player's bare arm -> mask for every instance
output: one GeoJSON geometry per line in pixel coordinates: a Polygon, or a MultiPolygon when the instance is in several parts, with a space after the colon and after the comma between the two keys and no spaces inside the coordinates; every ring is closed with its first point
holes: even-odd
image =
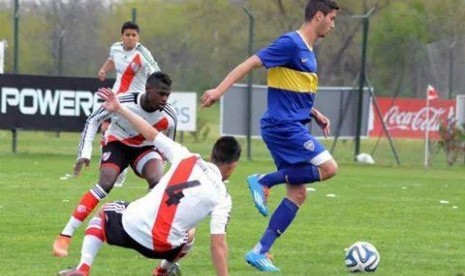
{"type": "Polygon", "coordinates": [[[316,122],[320,127],[323,131],[324,136],[327,137],[330,135],[330,122],[329,118],[328,118],[316,109],[314,108],[313,107],[311,111],[312,117],[314,117],[316,122]]]}
{"type": "Polygon", "coordinates": [[[99,80],[104,81],[106,76],[106,73],[115,69],[115,65],[113,61],[111,59],[107,59],[102,66],[98,72],[98,76],[97,74],[99,80]]]}
{"type": "Polygon", "coordinates": [[[218,276],[224,276],[228,275],[228,249],[226,241],[226,238],[224,234],[212,234],[211,237],[211,254],[213,263],[215,267],[218,276]]]}
{"type": "Polygon", "coordinates": [[[84,164],[87,168],[89,166],[90,162],[90,160],[86,158],[78,158],[75,164],[74,169],[74,175],[75,177],[79,176],[80,173],[82,169],[82,168],[84,164]]]}
{"type": "Polygon", "coordinates": [[[255,55],[253,55],[237,66],[231,71],[228,74],[223,80],[216,88],[205,91],[201,98],[201,108],[209,107],[218,101],[225,92],[235,83],[240,80],[251,71],[254,69],[262,66],[261,60],[255,55]]]}
{"type": "Polygon", "coordinates": [[[142,118],[120,104],[116,96],[111,89],[107,88],[101,88],[97,91],[99,96],[106,101],[102,106],[109,112],[118,113],[122,117],[123,117],[129,121],[139,133],[143,135],[147,140],[154,140],[156,136],[160,133],[154,128],[146,121],[142,118]]]}

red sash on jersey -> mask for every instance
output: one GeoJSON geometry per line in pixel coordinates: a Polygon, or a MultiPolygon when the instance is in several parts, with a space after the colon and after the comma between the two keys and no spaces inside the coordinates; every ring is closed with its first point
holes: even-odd
{"type": "MultiPolygon", "coordinates": [[[[137,71],[141,66],[141,59],[139,55],[140,54],[136,54],[134,58],[129,64],[121,77],[120,87],[117,92],[117,94],[127,92],[134,78],[137,71]]],[[[142,91],[137,91],[140,92],[144,92],[142,91]]]]}
{"type": "Polygon", "coordinates": [[[177,208],[178,204],[169,204],[170,200],[170,196],[167,190],[171,187],[186,182],[191,174],[196,162],[198,158],[197,156],[192,156],[181,161],[174,172],[166,188],[157,214],[157,218],[153,226],[152,230],[153,246],[155,251],[167,251],[172,249],[172,245],[169,243],[168,238],[177,208]]]}

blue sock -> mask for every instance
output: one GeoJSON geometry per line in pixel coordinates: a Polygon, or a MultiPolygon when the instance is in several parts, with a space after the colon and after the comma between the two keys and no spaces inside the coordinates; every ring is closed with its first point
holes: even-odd
{"type": "Polygon", "coordinates": [[[269,188],[273,187],[275,185],[285,183],[286,179],[285,180],[285,175],[281,170],[274,172],[262,175],[259,181],[260,184],[265,186],[269,188]]]}
{"type": "Polygon", "coordinates": [[[274,243],[277,238],[282,235],[294,219],[299,208],[295,203],[286,198],[284,198],[273,214],[270,220],[268,227],[265,232],[256,248],[257,253],[263,254],[268,252],[274,243]]]}
{"type": "Polygon", "coordinates": [[[296,165],[296,166],[283,169],[270,173],[262,175],[260,179],[259,178],[259,183],[269,188],[273,187],[274,185],[286,183],[293,184],[306,184],[315,182],[320,181],[320,176],[319,172],[318,167],[311,164],[303,164],[301,165],[296,165]]]}
{"type": "Polygon", "coordinates": [[[319,171],[317,166],[315,166],[311,164],[303,164],[305,165],[296,166],[291,168],[287,168],[282,170],[285,175],[286,181],[287,183],[296,185],[313,183],[321,180],[319,171]]]}

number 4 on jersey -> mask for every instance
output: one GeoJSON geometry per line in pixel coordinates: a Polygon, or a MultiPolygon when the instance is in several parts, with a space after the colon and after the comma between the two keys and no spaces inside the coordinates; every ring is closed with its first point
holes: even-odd
{"type": "Polygon", "coordinates": [[[175,205],[179,204],[180,200],[184,197],[183,190],[189,188],[197,186],[201,185],[199,184],[201,183],[197,180],[193,181],[190,181],[174,185],[167,188],[165,192],[168,194],[168,198],[166,201],[167,206],[175,205]]]}

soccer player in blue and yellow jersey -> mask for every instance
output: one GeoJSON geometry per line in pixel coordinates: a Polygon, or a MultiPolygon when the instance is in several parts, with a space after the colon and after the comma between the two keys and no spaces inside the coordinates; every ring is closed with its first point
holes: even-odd
{"type": "Polygon", "coordinates": [[[312,117],[323,130],[326,137],[329,133],[330,125],[329,119],[313,107],[318,85],[317,66],[313,45],[318,39],[322,38],[335,27],[335,20],[339,6],[335,1],[327,0],[308,0],[305,9],[305,21],[299,30],[287,33],[276,39],[272,44],[250,57],[233,69],[215,89],[205,91],[201,99],[201,107],[208,107],[215,103],[232,85],[254,69],[263,66],[268,70],[268,107],[260,122],[262,137],[268,148],[274,160],[277,171],[265,174],[249,176],[247,180],[255,205],[262,215],[267,216],[268,212],[266,201],[268,189],[277,184],[286,183],[287,195],[279,205],[271,217],[269,224],[262,237],[255,247],[246,256],[246,261],[256,268],[262,271],[275,271],[279,270],[270,260],[268,253],[275,240],[286,230],[293,220],[299,208],[304,202],[306,198],[306,184],[326,180],[334,176],[337,171],[337,163],[323,145],[310,134],[306,125],[312,117]]]}

